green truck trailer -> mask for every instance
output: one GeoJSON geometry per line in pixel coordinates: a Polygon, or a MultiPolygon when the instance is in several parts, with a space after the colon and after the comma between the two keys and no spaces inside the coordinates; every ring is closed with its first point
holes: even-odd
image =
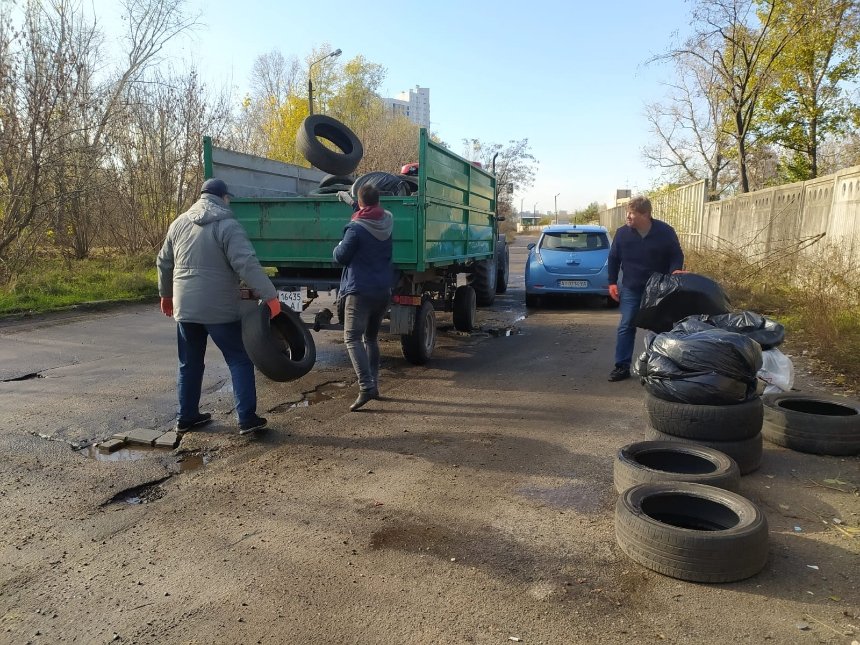
{"type": "MultiPolygon", "coordinates": [[[[466,332],[475,326],[475,305],[488,306],[508,287],[509,255],[505,238],[499,231],[500,218],[496,214],[496,176],[431,140],[424,128],[419,131],[418,190],[409,196],[381,196],[380,204],[393,214],[393,260],[399,272],[390,310],[390,332],[400,335],[404,357],[412,363],[423,364],[432,356],[436,335],[435,311],[452,311],[455,327],[466,332]]],[[[343,268],[332,261],[332,253],[352,215],[352,209],[334,195],[307,195],[325,175],[319,171],[214,147],[208,137],[204,139],[204,176],[224,178],[234,196],[230,204],[239,222],[245,227],[262,265],[277,269],[273,280],[283,302],[300,312],[322,291],[337,291],[343,268]]]]}

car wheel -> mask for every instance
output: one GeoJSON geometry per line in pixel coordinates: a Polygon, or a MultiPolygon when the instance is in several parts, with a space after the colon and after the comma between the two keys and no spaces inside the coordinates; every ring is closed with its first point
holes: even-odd
{"type": "Polygon", "coordinates": [[[761,433],[750,438],[738,441],[717,441],[683,438],[663,433],[649,428],[646,434],[646,439],[658,441],[669,441],[687,444],[701,445],[724,453],[733,459],[737,464],[741,475],[746,475],[757,470],[761,465],[763,454],[763,442],[761,433]]]}
{"type": "Polygon", "coordinates": [[[652,427],[661,432],[684,438],[712,441],[734,441],[748,439],[758,434],[762,430],[763,409],[762,400],[758,397],[742,403],[730,405],[700,405],[666,401],[646,392],[646,408],[652,427]]]}
{"type": "Polygon", "coordinates": [[[508,244],[504,241],[500,241],[501,248],[498,254],[497,269],[496,294],[502,294],[506,293],[508,286],[510,267],[510,258],[508,244]]]}
{"type": "Polygon", "coordinates": [[[627,489],[639,484],[678,481],[705,484],[735,491],[739,489],[740,473],[737,464],[724,453],[702,446],[666,441],[646,441],[628,444],[619,450],[614,461],[613,477],[616,491],[620,493],[627,489]]]}
{"type": "Polygon", "coordinates": [[[282,304],[280,314],[271,319],[269,307],[264,302],[242,317],[242,336],[245,349],[254,364],[263,375],[274,381],[283,382],[295,380],[307,374],[312,368],[316,359],[316,350],[314,341],[310,331],[296,312],[282,304]]]}
{"type": "Polygon", "coordinates": [[[840,456],[860,454],[860,402],[833,397],[786,393],[763,396],[764,412],[763,436],[770,442],[794,450],[807,453],[840,456]]]}
{"type": "Polygon", "coordinates": [[[768,527],[766,517],[755,504],[734,492],[696,483],[672,482],[657,484],[640,484],[625,491],[619,496],[615,511],[615,528],[618,545],[629,558],[650,569],[676,579],[707,583],[723,583],[746,579],[758,573],[766,564],[768,553],[768,527]]]}

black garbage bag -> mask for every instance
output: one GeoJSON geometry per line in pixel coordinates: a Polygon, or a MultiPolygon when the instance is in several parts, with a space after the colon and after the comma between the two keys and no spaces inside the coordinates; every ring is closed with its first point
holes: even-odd
{"type": "Polygon", "coordinates": [[[674,362],[680,369],[692,372],[713,372],[739,381],[755,383],[757,373],[762,365],[761,347],[757,343],[744,335],[715,328],[689,333],[685,330],[685,322],[672,331],[658,335],[651,344],[650,350],[651,354],[664,356],[674,362]]]}
{"type": "Polygon", "coordinates": [[[379,171],[373,171],[360,176],[353,183],[351,189],[351,193],[354,198],[357,198],[359,188],[364,185],[368,184],[376,187],[381,195],[396,195],[403,196],[411,194],[412,190],[412,184],[397,175],[391,173],[379,171]]]}
{"type": "Polygon", "coordinates": [[[695,319],[725,330],[743,334],[759,343],[763,350],[768,350],[777,347],[784,341],[785,333],[784,326],[778,322],[751,311],[741,311],[741,312],[716,315],[703,315],[688,317],[684,322],[695,319]]]}
{"type": "Polygon", "coordinates": [[[638,327],[651,330],[659,333],[669,331],[675,323],[689,316],[700,314],[709,314],[713,315],[729,313],[731,303],[720,285],[709,278],[695,273],[687,273],[671,275],[655,273],[648,279],[634,324],[638,327]]]}
{"type": "Polygon", "coordinates": [[[646,369],[648,373],[642,380],[645,389],[653,395],[664,400],[697,405],[726,405],[742,403],[755,395],[755,386],[714,372],[690,372],[679,368],[668,358],[652,354],[646,369]]]}

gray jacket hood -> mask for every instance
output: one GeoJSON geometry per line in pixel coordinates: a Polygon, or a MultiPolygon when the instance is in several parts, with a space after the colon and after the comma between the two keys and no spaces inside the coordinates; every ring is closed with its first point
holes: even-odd
{"type": "Polygon", "coordinates": [[[392,213],[386,210],[382,219],[376,220],[362,218],[353,220],[351,223],[356,224],[362,227],[372,234],[378,240],[383,241],[391,237],[393,229],[393,218],[392,213]]]}
{"type": "Polygon", "coordinates": [[[190,209],[186,212],[186,216],[195,224],[200,225],[205,225],[215,221],[232,218],[233,216],[232,212],[222,198],[209,194],[202,194],[199,200],[192,205],[190,209]]]}

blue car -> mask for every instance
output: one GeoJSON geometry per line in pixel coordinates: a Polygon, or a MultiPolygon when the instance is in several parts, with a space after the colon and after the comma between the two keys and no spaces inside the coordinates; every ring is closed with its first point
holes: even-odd
{"type": "Polygon", "coordinates": [[[537,243],[528,244],[529,252],[525,272],[526,306],[537,307],[541,296],[573,294],[587,294],[607,297],[607,304],[611,304],[608,289],[608,257],[610,246],[610,239],[605,227],[593,225],[550,225],[544,229],[537,243]]]}

